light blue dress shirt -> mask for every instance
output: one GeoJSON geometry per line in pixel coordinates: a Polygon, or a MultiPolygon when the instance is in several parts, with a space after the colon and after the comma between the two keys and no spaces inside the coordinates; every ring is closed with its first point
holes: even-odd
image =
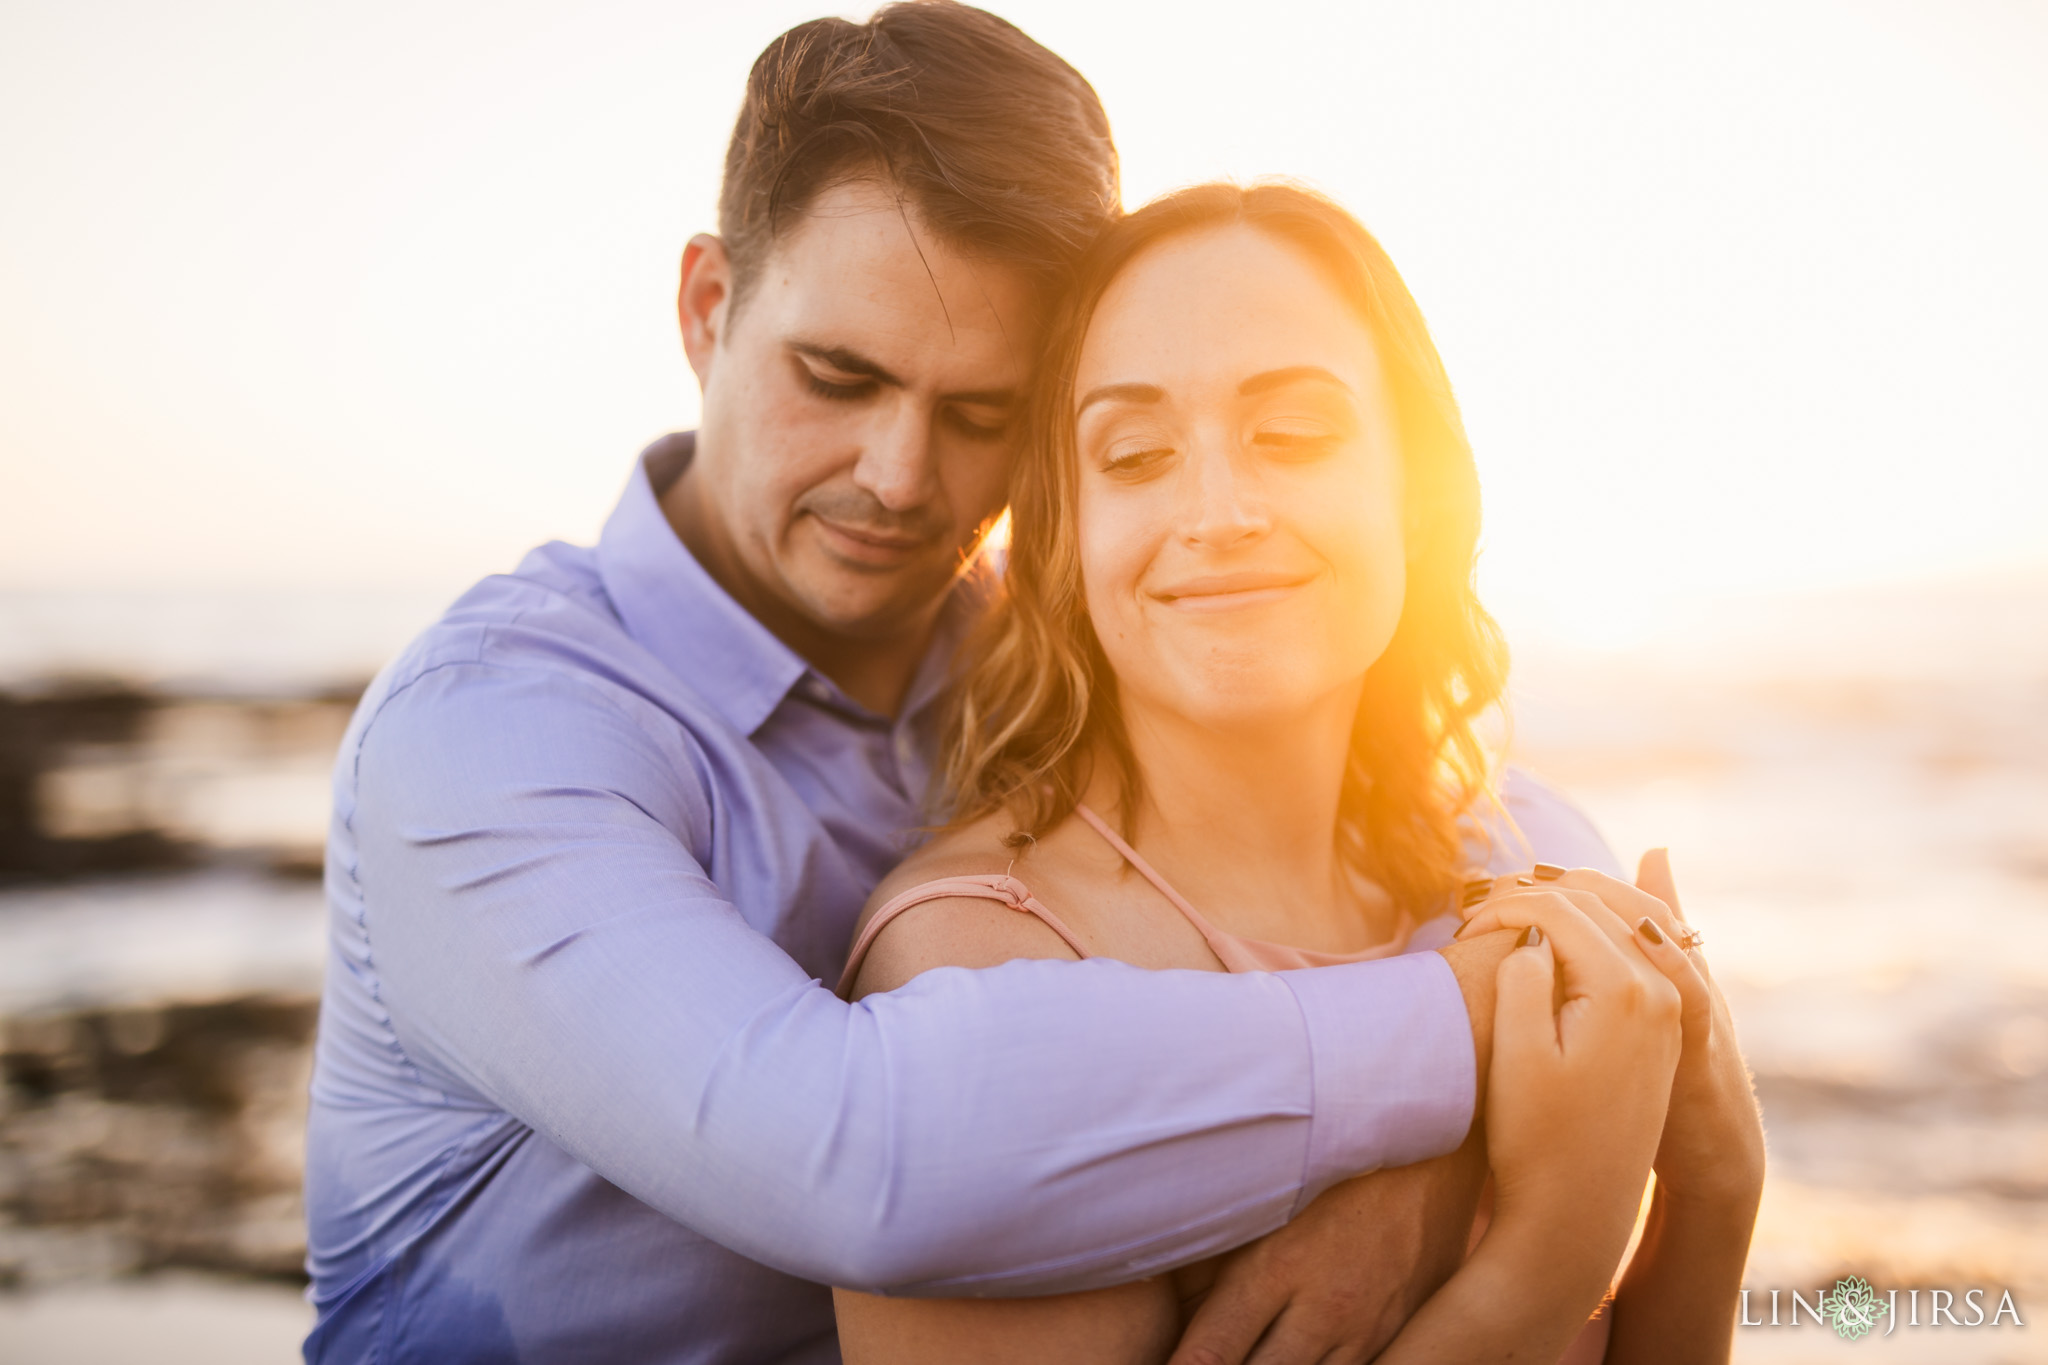
{"type": "MultiPolygon", "coordinates": [[[[832,995],[857,913],[920,819],[936,696],[972,596],[959,592],[899,720],[869,714],[769,634],[712,581],[665,524],[656,494],[688,462],[689,436],[651,447],[594,549],[551,543],[469,593],[378,677],[362,701],[338,759],[327,873],[332,941],[312,1089],[307,1181],[314,1362],[834,1362],[830,1284],[921,1294],[1031,1294],[1097,1286],[1180,1264],[1265,1234],[1338,1179],[1453,1149],[1471,1119],[1475,1066],[1462,998],[1437,953],[1276,976],[1146,971],[1115,962],[1018,962],[987,971],[941,970],[853,1005],[832,995]]],[[[1531,844],[1551,862],[1613,866],[1584,817],[1537,787],[1517,783],[1508,799],[1531,844]]]]}

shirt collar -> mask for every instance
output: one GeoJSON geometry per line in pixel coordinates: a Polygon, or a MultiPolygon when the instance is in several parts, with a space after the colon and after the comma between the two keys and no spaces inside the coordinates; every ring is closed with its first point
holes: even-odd
{"type": "MultiPolygon", "coordinates": [[[[750,737],[802,682],[806,698],[854,720],[885,727],[890,723],[853,701],[737,603],[709,574],[676,535],[659,506],[658,496],[680,473],[694,453],[694,432],[664,435],[643,451],[620,501],[604,527],[598,547],[599,572],[629,634],[707,700],[733,726],[750,737]]],[[[992,596],[999,574],[986,557],[959,581],[943,606],[931,647],[909,689],[899,722],[914,720],[937,700],[949,678],[953,653],[992,596]]]]}
{"type": "Polygon", "coordinates": [[[751,736],[809,671],[808,665],[725,592],[680,541],[659,506],[655,483],[664,488],[679,474],[694,452],[694,432],[666,435],[643,451],[621,500],[606,523],[598,547],[599,568],[605,588],[630,635],[709,702],[736,729],[751,736]]]}

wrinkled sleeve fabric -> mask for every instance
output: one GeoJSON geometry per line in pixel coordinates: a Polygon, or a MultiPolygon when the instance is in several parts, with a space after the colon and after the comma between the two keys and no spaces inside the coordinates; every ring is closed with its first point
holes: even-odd
{"type": "Polygon", "coordinates": [[[362,725],[347,809],[369,964],[408,1066],[451,1101],[500,1107],[636,1198],[746,1256],[807,1279],[892,1293],[1037,1295],[1123,1281],[1226,1249],[1270,1230],[1337,1179],[1454,1149],[1471,1121],[1473,1066],[1467,1016],[1449,967],[1435,954],[1276,976],[1146,971],[1113,962],[1018,962],[988,971],[935,970],[896,992],[844,1003],[753,928],[704,871],[722,819],[718,773],[682,727],[579,675],[472,663],[437,666],[392,692],[362,725]]]}

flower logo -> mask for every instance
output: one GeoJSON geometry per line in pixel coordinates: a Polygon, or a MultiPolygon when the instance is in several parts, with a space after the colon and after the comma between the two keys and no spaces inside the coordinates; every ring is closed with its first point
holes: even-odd
{"type": "Polygon", "coordinates": [[[1869,1333],[1889,1311],[1889,1305],[1880,1299],[1869,1283],[1859,1276],[1847,1276],[1838,1280],[1832,1289],[1823,1293],[1822,1315],[1841,1339],[1856,1340],[1869,1333]]]}

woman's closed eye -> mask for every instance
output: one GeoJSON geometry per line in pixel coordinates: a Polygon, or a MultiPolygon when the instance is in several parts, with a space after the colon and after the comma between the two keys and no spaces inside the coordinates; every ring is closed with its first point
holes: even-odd
{"type": "Polygon", "coordinates": [[[1102,473],[1125,480],[1138,480],[1156,472],[1175,452],[1173,447],[1155,441],[1137,440],[1124,440],[1113,443],[1099,454],[1097,462],[1102,473]]]}
{"type": "Polygon", "coordinates": [[[1260,424],[1252,433],[1252,444],[1263,453],[1281,458],[1298,459],[1312,459],[1328,453],[1341,441],[1341,434],[1320,422],[1293,420],[1272,420],[1260,424]]]}

